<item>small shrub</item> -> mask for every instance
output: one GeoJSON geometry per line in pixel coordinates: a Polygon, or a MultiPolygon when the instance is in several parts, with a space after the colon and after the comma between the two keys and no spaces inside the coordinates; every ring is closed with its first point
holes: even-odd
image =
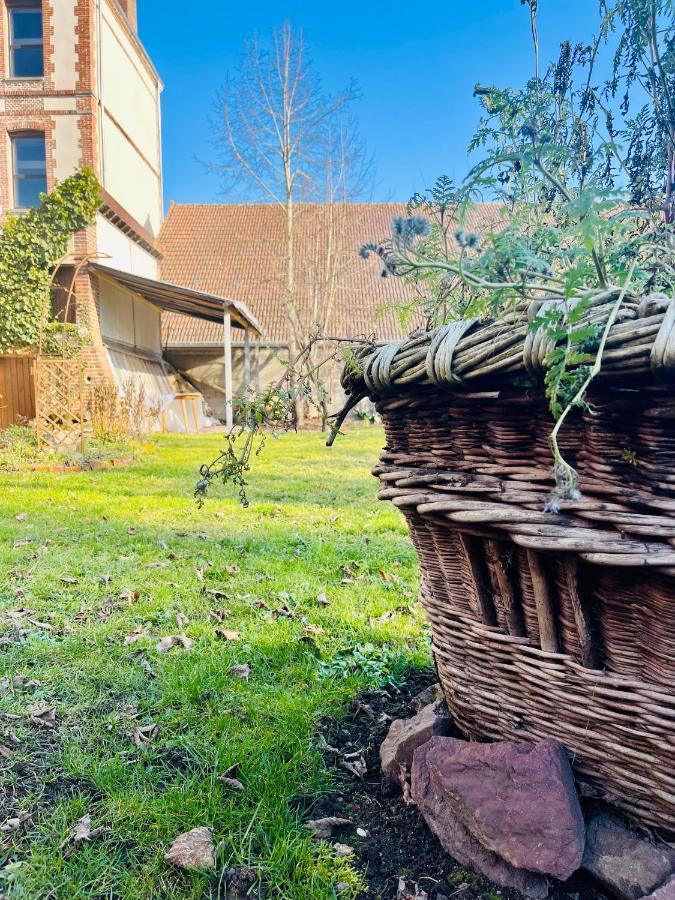
{"type": "Polygon", "coordinates": [[[94,440],[105,443],[120,442],[129,437],[140,438],[151,431],[159,419],[161,408],[158,401],[148,401],[144,385],[140,380],[127,379],[121,392],[113,382],[109,381],[94,384],[91,389],[88,402],[88,408],[94,440]]]}

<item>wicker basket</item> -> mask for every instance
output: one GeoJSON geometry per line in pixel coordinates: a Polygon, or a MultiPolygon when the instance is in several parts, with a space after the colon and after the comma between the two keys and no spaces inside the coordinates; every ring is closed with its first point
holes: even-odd
{"type": "Polygon", "coordinates": [[[553,423],[541,387],[518,387],[517,382],[538,377],[532,359],[546,354],[516,314],[509,325],[457,324],[384,347],[361,359],[361,373],[347,372],[344,385],[357,397],[369,394],[386,423],[387,446],[375,471],[381,482],[380,498],[393,501],[405,514],[422,569],[422,600],[431,623],[435,656],[449,706],[463,730],[476,738],[531,740],[554,737],[566,744],[582,786],[645,823],[675,830],[675,393],[661,377],[669,369],[675,309],[663,298],[628,302],[611,334],[602,374],[590,398],[591,410],[571,418],[561,440],[567,457],[579,470],[581,499],[560,502],[559,512],[545,511],[553,486],[549,437],[553,423]]]}

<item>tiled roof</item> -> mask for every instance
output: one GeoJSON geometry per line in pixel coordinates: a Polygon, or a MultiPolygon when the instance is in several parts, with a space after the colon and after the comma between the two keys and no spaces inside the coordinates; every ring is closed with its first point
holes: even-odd
{"type": "MultiPolygon", "coordinates": [[[[284,341],[288,338],[284,310],[284,262],[283,215],[280,207],[263,204],[172,204],[158,240],[164,256],[160,266],[162,280],[244,302],[263,326],[267,340],[284,341]]],[[[391,233],[391,219],[406,212],[404,203],[356,203],[332,209],[334,227],[330,226],[331,207],[305,204],[297,207],[297,284],[308,332],[312,330],[312,302],[321,295],[329,275],[328,263],[331,259],[336,270],[335,311],[322,332],[349,337],[375,334],[379,340],[390,340],[402,336],[393,307],[414,300],[413,289],[400,278],[381,278],[377,261],[360,259],[357,250],[362,243],[379,240],[391,233]],[[331,233],[338,252],[326,253],[331,233]]],[[[164,315],[164,341],[169,345],[180,343],[218,343],[223,337],[218,325],[169,313],[164,315]]],[[[479,204],[471,214],[470,228],[479,232],[497,217],[495,204],[479,204]]]]}

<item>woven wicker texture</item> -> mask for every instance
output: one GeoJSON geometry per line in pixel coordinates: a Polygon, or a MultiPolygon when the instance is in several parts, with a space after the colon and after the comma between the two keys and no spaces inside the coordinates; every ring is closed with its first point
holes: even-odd
{"type": "Polygon", "coordinates": [[[541,339],[515,318],[510,325],[474,325],[428,333],[362,360],[364,376],[346,375],[351,390],[372,395],[385,422],[387,445],[375,473],[381,481],[380,498],[393,501],[405,513],[421,564],[423,601],[430,620],[439,672],[452,713],[471,736],[496,739],[559,738],[568,747],[578,775],[594,791],[648,824],[675,829],[675,394],[661,376],[675,361],[672,307],[658,298],[626,306],[627,318],[613,327],[603,374],[590,395],[591,410],[572,414],[561,436],[561,450],[578,470],[582,499],[560,501],[558,512],[546,511],[553,484],[549,439],[553,421],[541,388],[517,387],[503,372],[525,375],[537,370],[541,339]]]}

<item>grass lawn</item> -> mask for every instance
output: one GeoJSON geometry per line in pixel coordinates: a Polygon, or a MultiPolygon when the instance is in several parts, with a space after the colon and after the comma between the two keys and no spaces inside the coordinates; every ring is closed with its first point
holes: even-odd
{"type": "Polygon", "coordinates": [[[409,612],[416,593],[417,563],[399,511],[375,500],[376,482],[369,473],[384,439],[380,428],[355,428],[328,451],[320,434],[289,435],[269,443],[252,473],[251,508],[242,510],[231,488],[215,487],[205,508],[198,511],[191,496],[199,465],[216,456],[219,436],[161,437],[129,468],[69,474],[0,474],[0,678],[19,674],[40,683],[30,690],[6,685],[0,703],[0,824],[30,814],[16,829],[0,830],[0,898],[200,898],[225,896],[221,872],[229,866],[258,866],[270,897],[310,900],[335,897],[337,883],[352,885],[342,898],[355,895],[360,882],[344,860],[310,839],[293,799],[337,786],[312,741],[317,718],[341,713],[359,688],[398,678],[407,666],[428,664],[428,649],[420,606],[409,612]],[[196,826],[209,826],[219,847],[217,874],[180,871],[162,859],[174,837],[196,826]],[[104,833],[76,848],[67,840],[73,825],[86,814],[104,833]],[[195,645],[157,652],[160,638],[184,633],[195,645]],[[236,763],[244,791],[234,791],[216,778],[236,763]],[[46,708],[55,710],[56,728],[30,717],[46,708]],[[236,677],[229,668],[248,664],[249,680],[236,677]]]}

